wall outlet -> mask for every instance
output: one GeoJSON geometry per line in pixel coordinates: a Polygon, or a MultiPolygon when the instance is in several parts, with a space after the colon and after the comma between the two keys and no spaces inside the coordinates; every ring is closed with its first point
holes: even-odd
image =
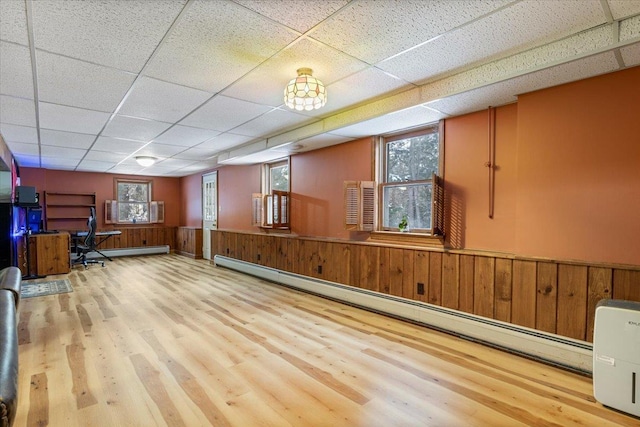
{"type": "Polygon", "coordinates": [[[322,265],[318,265],[318,270],[317,268],[318,274],[322,274],[322,265]]]}
{"type": "Polygon", "coordinates": [[[261,259],[261,255],[259,254],[257,254],[257,261],[260,261],[261,259]]]}
{"type": "Polygon", "coordinates": [[[425,291],[424,287],[424,283],[417,282],[417,294],[420,295],[424,295],[425,291]]]}

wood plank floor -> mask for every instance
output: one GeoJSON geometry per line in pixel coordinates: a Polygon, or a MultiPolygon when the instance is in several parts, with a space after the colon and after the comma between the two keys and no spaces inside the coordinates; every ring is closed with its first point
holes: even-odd
{"type": "Polygon", "coordinates": [[[199,261],[176,255],[118,258],[104,267],[76,268],[67,276],[49,276],[47,280],[69,277],[74,292],[22,300],[19,329],[20,352],[19,407],[15,426],[474,426],[603,426],[607,425],[638,426],[639,420],[603,407],[592,399],[591,379],[421,327],[288,289],[199,261]]]}

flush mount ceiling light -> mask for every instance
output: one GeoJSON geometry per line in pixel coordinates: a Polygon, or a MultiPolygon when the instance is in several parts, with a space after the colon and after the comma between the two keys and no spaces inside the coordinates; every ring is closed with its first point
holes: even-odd
{"type": "Polygon", "coordinates": [[[309,111],[320,108],[326,104],[327,94],[324,84],[319,80],[312,76],[312,70],[309,68],[301,68],[297,70],[298,76],[289,82],[284,91],[284,102],[289,108],[301,111],[309,111]]]}
{"type": "Polygon", "coordinates": [[[138,156],[134,158],[138,164],[144,167],[148,167],[152,165],[158,160],[154,157],[148,156],[138,156]]]}

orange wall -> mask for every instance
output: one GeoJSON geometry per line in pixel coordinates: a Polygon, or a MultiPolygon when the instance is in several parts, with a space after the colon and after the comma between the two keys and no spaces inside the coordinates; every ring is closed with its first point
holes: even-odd
{"type": "Polygon", "coordinates": [[[223,229],[231,229],[241,231],[257,231],[257,228],[252,227],[252,204],[251,195],[254,193],[261,193],[261,188],[260,165],[252,165],[250,166],[226,166],[218,169],[218,202],[219,206],[218,215],[218,228],[223,229]]]}
{"type": "Polygon", "coordinates": [[[640,265],[640,66],[629,69],[520,96],[518,104],[518,184],[516,238],[517,253],[527,255],[634,264],[640,265]]]}
{"type": "Polygon", "coordinates": [[[515,200],[517,191],[516,180],[516,152],[517,144],[516,137],[518,108],[516,103],[495,109],[495,173],[493,218],[489,218],[489,169],[485,164],[489,159],[489,111],[483,111],[445,120],[445,191],[447,195],[447,212],[446,231],[448,243],[455,248],[469,248],[512,253],[515,249],[515,200]]]}
{"type": "Polygon", "coordinates": [[[84,172],[65,171],[34,168],[20,168],[21,185],[35,186],[42,198],[45,191],[58,192],[96,193],[96,210],[99,228],[105,228],[104,219],[104,200],[115,199],[114,188],[114,178],[137,179],[152,179],[153,200],[165,201],[165,221],[164,226],[178,226],[180,219],[180,180],[177,178],[147,177],[84,172]]]}
{"type": "Polygon", "coordinates": [[[202,227],[202,174],[197,174],[189,176],[180,179],[180,197],[181,201],[180,218],[180,225],[190,227],[202,227]]]}
{"type": "Polygon", "coordinates": [[[373,174],[372,167],[373,145],[371,137],[322,149],[299,154],[291,157],[291,178],[292,208],[291,216],[292,231],[298,235],[320,237],[360,240],[367,237],[369,233],[352,233],[344,229],[343,199],[343,181],[348,180],[373,180],[373,174]]]}

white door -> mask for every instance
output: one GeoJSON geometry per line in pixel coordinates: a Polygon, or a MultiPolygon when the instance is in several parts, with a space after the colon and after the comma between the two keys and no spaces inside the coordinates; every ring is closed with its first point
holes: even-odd
{"type": "Polygon", "coordinates": [[[202,186],[203,192],[202,202],[203,212],[202,216],[203,220],[203,257],[208,260],[212,260],[211,245],[211,230],[217,228],[217,211],[218,207],[217,192],[217,172],[213,172],[205,175],[203,175],[203,182],[202,186]]]}

